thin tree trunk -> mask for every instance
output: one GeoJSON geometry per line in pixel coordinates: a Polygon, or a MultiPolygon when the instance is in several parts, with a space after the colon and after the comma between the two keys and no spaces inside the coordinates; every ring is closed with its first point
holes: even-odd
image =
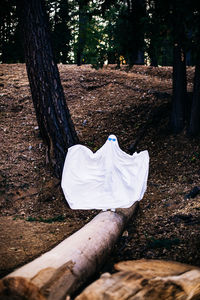
{"type": "Polygon", "coordinates": [[[99,214],[91,221],[77,232],[62,242],[53,249],[31,262],[10,274],[0,281],[0,298],[5,300],[22,299],[37,300],[35,299],[61,300],[66,299],[66,295],[72,294],[81,286],[85,283],[88,278],[100,269],[106,258],[111,251],[118,238],[123,231],[125,225],[134,214],[138,204],[137,201],[133,206],[128,209],[119,209],[115,212],[103,212],[99,214]],[[32,293],[32,297],[28,298],[32,293]],[[19,298],[15,298],[17,294],[19,298]]]}
{"type": "MultiPolygon", "coordinates": [[[[128,45],[129,50],[128,51],[128,62],[131,68],[134,64],[144,64],[144,50],[143,52],[144,44],[144,25],[142,20],[145,18],[146,14],[146,8],[145,1],[143,0],[133,0],[129,1],[129,23],[131,27],[131,35],[130,45],[128,45]]],[[[130,37],[127,38],[130,39],[130,37]]]]}
{"type": "Polygon", "coordinates": [[[196,47],[196,59],[195,66],[196,64],[195,71],[194,81],[193,90],[193,96],[191,110],[189,126],[188,131],[190,136],[196,136],[200,134],[200,18],[199,13],[196,21],[197,23],[197,31],[195,39],[196,47]]]}
{"type": "Polygon", "coordinates": [[[194,86],[193,93],[193,98],[192,102],[191,115],[189,127],[189,133],[191,136],[195,136],[199,134],[200,132],[200,57],[195,68],[194,86]]]}
{"type": "Polygon", "coordinates": [[[150,57],[150,65],[154,67],[158,67],[158,63],[155,49],[153,45],[150,45],[149,55],[150,57]]]}
{"type": "Polygon", "coordinates": [[[182,131],[185,125],[186,117],[187,92],[186,66],[185,49],[186,36],[184,24],[184,17],[183,13],[179,9],[179,2],[174,1],[172,5],[173,11],[173,37],[174,41],[173,50],[173,92],[171,120],[171,128],[174,133],[178,133],[182,131]]]}
{"type": "Polygon", "coordinates": [[[175,42],[174,46],[173,65],[173,101],[172,105],[171,124],[172,131],[175,133],[179,133],[184,128],[186,115],[186,106],[187,92],[186,73],[186,69],[185,54],[182,47],[181,47],[180,43],[176,42],[175,42]]]}
{"type": "Polygon", "coordinates": [[[151,34],[150,42],[148,50],[148,54],[150,59],[150,65],[156,67],[158,67],[158,61],[156,53],[155,40],[154,34],[156,37],[156,30],[154,29],[154,25],[153,23],[152,30],[153,32],[151,34]]]}
{"type": "Polygon", "coordinates": [[[88,17],[86,9],[86,5],[87,6],[89,1],[87,0],[79,0],[79,32],[78,36],[77,53],[77,65],[80,66],[82,65],[83,61],[83,52],[86,40],[87,33],[88,17]]]}
{"type": "Polygon", "coordinates": [[[55,174],[57,177],[61,177],[63,165],[68,147],[69,147],[79,142],[69,113],[60,79],[59,72],[53,56],[46,16],[43,6],[43,2],[39,0],[32,0],[28,1],[22,0],[17,1],[18,8],[23,36],[26,64],[33,102],[40,131],[42,137],[48,146],[49,159],[54,168],[55,174]]]}

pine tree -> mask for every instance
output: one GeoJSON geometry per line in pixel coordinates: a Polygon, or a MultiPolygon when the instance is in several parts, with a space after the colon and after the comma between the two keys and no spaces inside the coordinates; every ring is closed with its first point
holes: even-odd
{"type": "Polygon", "coordinates": [[[44,8],[43,1],[39,0],[18,0],[18,8],[23,36],[26,64],[27,70],[32,96],[32,98],[41,135],[48,147],[49,158],[57,177],[61,177],[64,162],[68,147],[72,146],[78,142],[78,140],[66,103],[57,66],[54,58],[50,41],[50,35],[48,27],[47,19],[44,8]]]}

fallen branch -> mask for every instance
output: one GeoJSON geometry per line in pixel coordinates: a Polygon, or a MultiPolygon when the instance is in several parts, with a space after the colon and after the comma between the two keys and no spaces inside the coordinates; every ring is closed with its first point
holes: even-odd
{"type": "Polygon", "coordinates": [[[137,201],[130,209],[119,209],[115,212],[103,212],[99,214],[81,229],[55,247],[50,251],[44,254],[38,258],[15,271],[11,273],[0,281],[0,299],[25,299],[34,300],[38,299],[59,300],[66,299],[66,295],[72,294],[93,274],[98,271],[111,251],[118,238],[123,231],[125,225],[135,212],[138,205],[137,201]]]}

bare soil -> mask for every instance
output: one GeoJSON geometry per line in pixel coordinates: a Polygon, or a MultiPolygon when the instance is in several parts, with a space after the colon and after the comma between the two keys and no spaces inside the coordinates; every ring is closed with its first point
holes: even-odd
{"type": "MultiPolygon", "coordinates": [[[[148,149],[150,156],[150,170],[147,190],[144,197],[140,202],[138,213],[129,223],[125,231],[115,247],[104,270],[110,270],[115,262],[128,259],[153,258],[177,261],[200,266],[200,258],[199,254],[200,244],[200,194],[193,198],[188,194],[195,187],[200,185],[200,138],[188,138],[186,132],[176,135],[170,133],[168,126],[171,104],[172,80],[171,82],[172,69],[168,67],[152,68],[154,67],[135,66],[129,71],[125,65],[121,70],[116,70],[114,65],[98,71],[88,66],[77,67],[73,65],[59,65],[60,74],[68,106],[81,143],[95,151],[106,141],[108,135],[112,133],[117,135],[121,148],[128,153],[130,146],[140,134],[147,121],[148,126],[138,145],[137,151],[148,149]]],[[[1,211],[0,220],[0,276],[4,276],[11,271],[45,252],[80,228],[99,212],[98,211],[70,210],[60,188],[60,182],[54,177],[51,169],[46,160],[46,147],[40,137],[31,98],[25,65],[21,64],[5,65],[0,65],[0,122],[1,134],[0,138],[1,150],[0,175],[0,207],[1,211]]],[[[192,92],[193,68],[188,68],[188,91],[192,92]]]]}

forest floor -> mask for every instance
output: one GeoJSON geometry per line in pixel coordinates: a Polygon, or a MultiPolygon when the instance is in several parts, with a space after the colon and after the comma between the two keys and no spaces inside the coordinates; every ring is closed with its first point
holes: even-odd
{"type": "MultiPolygon", "coordinates": [[[[144,197],[140,202],[137,214],[129,223],[124,233],[117,243],[104,270],[112,269],[112,263],[123,260],[131,259],[150,258],[172,260],[200,266],[200,194],[194,198],[185,196],[196,186],[200,186],[200,138],[192,139],[188,138],[186,132],[176,135],[171,134],[168,129],[168,125],[171,106],[172,80],[172,69],[168,67],[157,68],[141,66],[136,66],[129,70],[124,66],[120,71],[111,66],[98,71],[87,66],[77,67],[73,65],[59,65],[60,74],[69,109],[81,143],[95,151],[104,144],[109,134],[113,133],[117,136],[121,148],[127,152],[130,146],[141,132],[147,122],[147,130],[138,145],[137,151],[148,149],[150,156],[150,169],[147,190],[144,197]]],[[[98,211],[70,210],[61,190],[59,181],[52,175],[52,171],[46,161],[46,148],[40,137],[33,107],[25,68],[23,64],[4,65],[0,65],[0,124],[1,130],[0,197],[0,275],[4,276],[15,268],[24,264],[48,250],[80,228],[99,212],[98,211]]],[[[192,92],[193,68],[188,68],[188,91],[192,92]]]]}

